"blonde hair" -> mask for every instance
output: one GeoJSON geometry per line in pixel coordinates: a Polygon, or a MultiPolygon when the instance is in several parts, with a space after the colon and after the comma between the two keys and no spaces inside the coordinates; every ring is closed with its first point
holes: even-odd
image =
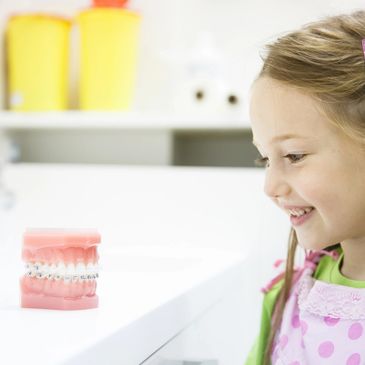
{"type": "MultiPolygon", "coordinates": [[[[318,105],[318,109],[330,122],[355,141],[365,148],[365,64],[362,40],[365,36],[365,11],[357,11],[347,15],[340,15],[323,18],[318,21],[306,24],[301,29],[284,35],[265,47],[267,54],[262,58],[264,63],[258,77],[269,77],[289,86],[294,87],[314,98],[318,105]]],[[[292,285],[294,259],[298,243],[295,231],[291,229],[289,240],[284,282],[276,303],[275,314],[272,319],[272,325],[264,358],[264,365],[269,365],[275,335],[280,325],[284,308],[292,285]]],[[[335,245],[326,249],[331,250],[339,246],[335,245]]]]}

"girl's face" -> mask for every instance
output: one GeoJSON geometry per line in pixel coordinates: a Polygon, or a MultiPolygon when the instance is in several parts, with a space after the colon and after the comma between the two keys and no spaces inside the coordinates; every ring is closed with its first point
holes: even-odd
{"type": "Polygon", "coordinates": [[[360,146],[328,121],[318,110],[313,99],[296,89],[284,85],[267,77],[256,80],[251,89],[250,114],[254,142],[260,154],[266,160],[266,172],[264,190],[277,206],[282,209],[290,216],[289,210],[285,209],[285,205],[308,207],[314,207],[313,211],[301,225],[293,224],[299,243],[303,248],[317,250],[344,241],[358,243],[365,242],[365,155],[360,146]]]}

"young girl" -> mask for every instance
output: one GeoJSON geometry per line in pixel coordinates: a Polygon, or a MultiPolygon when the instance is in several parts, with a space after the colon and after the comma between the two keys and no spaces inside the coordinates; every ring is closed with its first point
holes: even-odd
{"type": "Polygon", "coordinates": [[[250,114],[254,143],[261,155],[260,162],[264,163],[266,171],[264,191],[280,209],[287,213],[292,224],[285,272],[274,279],[265,289],[260,333],[245,365],[317,365],[321,364],[342,365],[354,365],[365,364],[365,57],[365,10],[347,15],[328,17],[282,37],[268,46],[262,69],[252,86],[251,93],[250,114]],[[301,268],[293,269],[297,245],[304,249],[305,261],[301,268]]]}

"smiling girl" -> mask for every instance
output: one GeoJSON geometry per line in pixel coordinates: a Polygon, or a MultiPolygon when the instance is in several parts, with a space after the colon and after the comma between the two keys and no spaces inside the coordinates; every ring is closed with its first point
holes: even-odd
{"type": "Polygon", "coordinates": [[[287,34],[268,46],[262,69],[251,88],[250,114],[254,143],[261,155],[258,161],[266,167],[264,193],[282,210],[287,213],[292,225],[289,240],[285,272],[276,278],[265,288],[260,333],[245,365],[306,365],[331,364],[357,365],[365,363],[365,58],[365,11],[359,11],[348,15],[332,16],[303,26],[300,30],[287,34]],[[301,268],[293,269],[297,247],[305,251],[305,262],[301,268]]]}

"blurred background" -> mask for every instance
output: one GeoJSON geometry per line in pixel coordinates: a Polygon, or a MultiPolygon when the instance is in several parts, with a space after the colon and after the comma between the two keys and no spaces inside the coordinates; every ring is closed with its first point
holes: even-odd
{"type": "Polygon", "coordinates": [[[80,0],[0,0],[1,30],[4,45],[0,55],[1,76],[0,81],[0,127],[13,142],[12,160],[19,162],[93,163],[102,164],[209,166],[252,167],[256,152],[252,145],[248,111],[249,88],[261,65],[260,53],[264,44],[304,23],[326,15],[355,9],[362,6],[362,2],[334,0],[298,2],[282,0],[274,2],[233,0],[149,0],[111,1],[112,7],[107,15],[95,7],[104,2],[80,0]],[[122,15],[120,5],[126,11],[122,15]]]}

